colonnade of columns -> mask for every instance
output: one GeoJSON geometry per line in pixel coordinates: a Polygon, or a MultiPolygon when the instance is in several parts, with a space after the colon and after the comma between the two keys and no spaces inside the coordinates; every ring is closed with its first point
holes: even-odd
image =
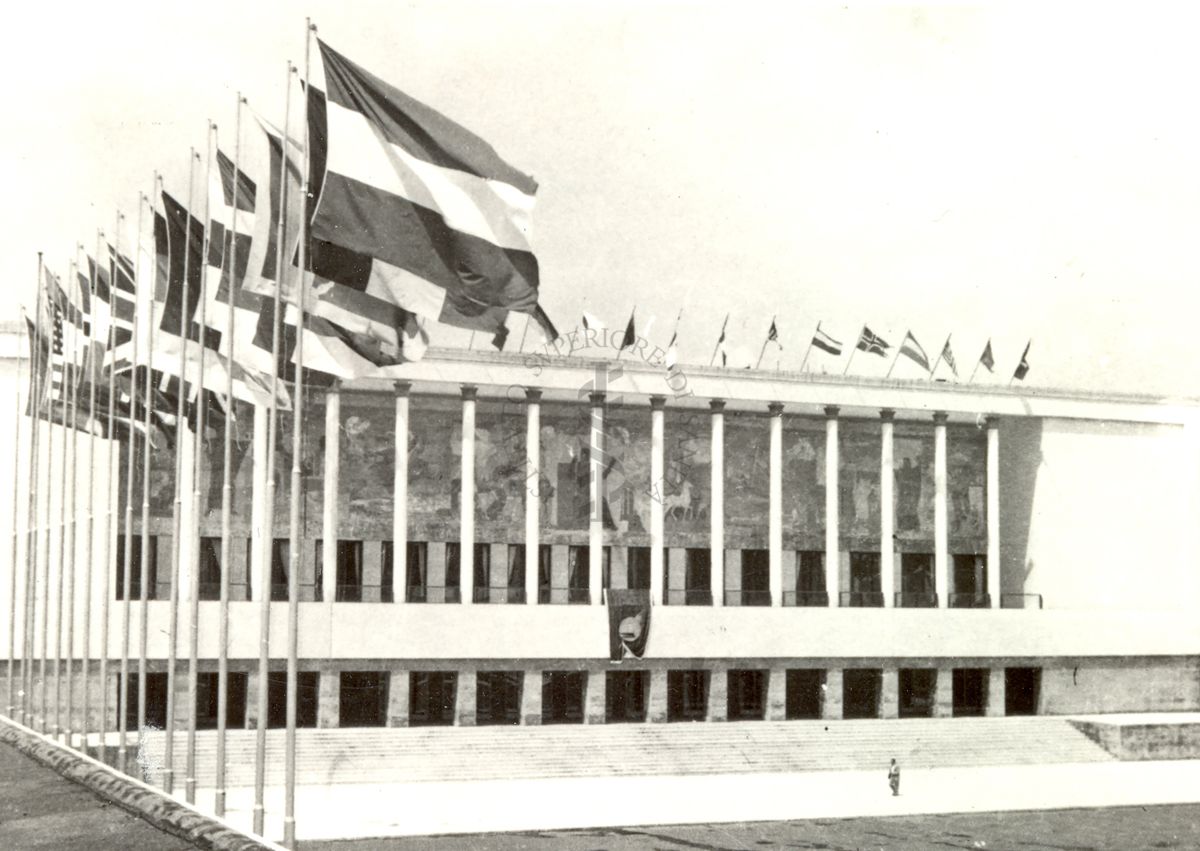
{"type": "MultiPolygon", "coordinates": [[[[526,434],[524,560],[526,602],[537,601],[540,534],[541,458],[541,390],[525,390],[526,434]]],[[[410,383],[398,381],[395,387],[395,464],[392,566],[393,600],[404,602],[407,555],[409,404],[410,383]]],[[[665,396],[650,396],[650,591],[656,604],[664,599],[665,396]]],[[[589,591],[592,604],[600,603],[603,559],[604,392],[589,393],[589,591]]],[[[783,403],[768,404],[769,450],[768,546],[770,605],[782,605],[785,555],[783,548],[783,403]]],[[[710,400],[711,450],[710,563],[714,605],[723,606],[726,583],[724,484],[725,400],[710,400]]],[[[829,607],[838,607],[842,557],[839,521],[839,407],[825,407],[825,581],[829,607]]],[[[477,387],[463,384],[460,519],[460,583],[465,590],[472,584],[475,535],[475,431],[477,387]]],[[[880,578],[884,606],[892,606],[896,574],[894,494],[894,409],[880,410],[880,578]]],[[[951,574],[947,472],[947,413],[934,412],[934,587],[939,607],[948,606],[951,574]]],[[[325,600],[334,600],[336,573],[339,395],[335,388],[327,393],[323,554],[325,562],[325,600]]],[[[999,420],[988,417],[986,454],[987,606],[999,607],[1001,594],[999,563],[999,420]]],[[[462,604],[473,603],[469,589],[462,594],[462,604]]]]}

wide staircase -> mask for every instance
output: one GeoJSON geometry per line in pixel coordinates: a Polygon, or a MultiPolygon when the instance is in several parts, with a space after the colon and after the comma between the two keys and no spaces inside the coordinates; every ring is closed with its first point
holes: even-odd
{"type": "MultiPolygon", "coordinates": [[[[303,785],[508,780],[515,779],[862,770],[877,770],[895,756],[905,768],[1101,762],[1114,758],[1063,718],[1033,717],[934,719],[811,721],[518,727],[306,729],[297,731],[297,783],[303,785]]],[[[254,784],[255,732],[238,729],[227,733],[227,787],[242,787],[254,784]]],[[[137,752],[145,780],[156,784],[163,761],[165,733],[147,730],[137,752]]],[[[216,731],[197,732],[196,780],[201,787],[215,786],[216,731]]],[[[266,781],[270,786],[284,782],[284,730],[268,731],[266,781]]],[[[186,775],[186,733],[176,733],[173,750],[177,783],[186,775]]]]}

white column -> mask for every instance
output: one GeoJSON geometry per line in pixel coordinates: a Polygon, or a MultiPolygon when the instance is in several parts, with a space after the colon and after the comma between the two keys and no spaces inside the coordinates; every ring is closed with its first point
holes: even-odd
{"type": "Polygon", "coordinates": [[[473,563],[475,531],[474,527],[475,485],[475,429],[477,388],[472,385],[462,385],[462,424],[460,518],[460,572],[459,576],[461,603],[465,605],[473,604],[474,588],[474,574],[473,563]]]}
{"type": "Polygon", "coordinates": [[[935,429],[934,437],[935,447],[935,498],[934,502],[935,516],[935,588],[938,598],[938,607],[948,607],[949,582],[947,464],[946,427],[947,413],[937,411],[934,415],[935,429]]]}
{"type": "Polygon", "coordinates": [[[406,602],[407,584],[407,542],[408,532],[407,513],[409,406],[410,383],[399,381],[395,384],[394,476],[392,575],[393,601],[399,604],[406,602]]]}
{"type": "Polygon", "coordinates": [[[249,566],[251,600],[258,601],[269,597],[270,585],[269,571],[264,570],[264,564],[268,563],[264,542],[268,535],[264,525],[267,488],[266,470],[267,466],[267,447],[268,409],[266,405],[255,404],[254,411],[252,453],[252,484],[251,517],[252,540],[249,566]]]}
{"type": "Polygon", "coordinates": [[[322,560],[323,569],[322,588],[323,599],[328,605],[336,601],[337,575],[338,507],[338,486],[340,466],[340,387],[335,383],[325,394],[324,470],[323,493],[322,560]]]}
{"type": "Polygon", "coordinates": [[[650,578],[651,600],[653,604],[661,604],[663,600],[663,549],[665,541],[664,524],[665,479],[664,472],[664,418],[665,396],[652,396],[650,400],[651,406],[651,462],[650,485],[651,492],[650,543],[650,578]]]}
{"type": "Polygon", "coordinates": [[[589,394],[590,405],[589,476],[590,509],[589,514],[589,595],[591,605],[600,605],[601,600],[603,552],[604,444],[604,404],[606,396],[602,391],[589,394]]]}
{"type": "Polygon", "coordinates": [[[711,445],[710,449],[711,463],[710,544],[710,561],[712,568],[713,606],[723,606],[725,602],[724,502],[724,412],[725,402],[721,400],[710,400],[711,418],[711,445]]]}
{"type": "Polygon", "coordinates": [[[826,430],[825,477],[826,481],[825,520],[826,543],[825,564],[826,588],[831,608],[839,605],[840,544],[839,539],[839,493],[838,488],[839,474],[838,419],[839,410],[838,406],[829,406],[825,408],[826,418],[826,430]]]}
{"type": "Polygon", "coordinates": [[[893,607],[895,598],[894,494],[894,410],[884,409],[880,411],[881,421],[881,451],[880,496],[881,509],[880,544],[881,585],[884,596],[884,607],[893,607]]]}
{"type": "Polygon", "coordinates": [[[1000,608],[1002,590],[1001,577],[1000,544],[999,491],[999,419],[993,416],[987,419],[986,519],[987,525],[987,592],[990,597],[990,607],[1000,608]]]}
{"type": "Polygon", "coordinates": [[[538,584],[539,578],[541,473],[540,468],[540,404],[542,390],[526,388],[526,409],[527,419],[525,501],[525,591],[527,604],[535,604],[538,599],[538,584]]]}
{"type": "Polygon", "coordinates": [[[768,529],[769,578],[769,590],[772,607],[782,605],[782,420],[783,404],[774,402],[769,405],[770,416],[769,421],[770,436],[769,451],[769,506],[768,529]]]}

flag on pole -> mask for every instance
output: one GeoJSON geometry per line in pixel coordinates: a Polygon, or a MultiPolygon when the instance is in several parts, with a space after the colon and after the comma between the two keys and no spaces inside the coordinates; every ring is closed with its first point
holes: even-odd
{"type": "Polygon", "coordinates": [[[818,327],[812,340],[812,345],[835,356],[841,356],[843,349],[843,343],[833,338],[818,327]]]}
{"type": "Polygon", "coordinates": [[[510,310],[528,313],[541,323],[546,315],[538,309],[539,270],[529,239],[537,182],[504,161],[486,141],[360,67],[318,40],[327,88],[324,96],[314,90],[309,104],[311,183],[321,188],[310,219],[315,273],[324,243],[368,260],[354,284],[337,277],[315,295],[318,301],[337,300],[352,289],[355,303],[381,303],[453,326],[494,333],[501,329],[510,310]]]}
{"type": "MultiPolygon", "coordinates": [[[[930,369],[930,364],[927,356],[923,348],[909,330],[908,330],[899,350],[899,354],[906,356],[915,363],[922,367],[927,373],[930,369]]],[[[860,342],[859,349],[864,348],[860,342]]],[[[883,344],[885,349],[887,344],[883,344]]],[[[879,354],[883,354],[880,350],[879,354]]]]}
{"type": "Polygon", "coordinates": [[[979,364],[983,365],[990,373],[994,373],[994,367],[995,363],[992,348],[991,340],[989,339],[979,359],[979,364]]]}
{"type": "Polygon", "coordinates": [[[620,344],[619,351],[632,347],[636,341],[635,324],[635,313],[632,311],[629,319],[620,344]]]}
{"type": "Polygon", "coordinates": [[[953,355],[951,349],[950,339],[948,338],[945,343],[940,357],[948,364],[953,373],[956,378],[958,377],[956,363],[953,355]]]}
{"type": "Polygon", "coordinates": [[[882,357],[886,357],[886,353],[890,346],[885,340],[871,331],[868,327],[864,325],[857,343],[856,348],[865,352],[878,355],[882,357]]]}
{"type": "Polygon", "coordinates": [[[582,313],[582,325],[585,330],[604,330],[606,327],[604,321],[584,310],[582,313]]]}
{"type": "Polygon", "coordinates": [[[767,339],[768,342],[775,342],[782,350],[782,346],[779,340],[776,319],[773,319],[770,326],[767,339]]]}
{"type": "Polygon", "coordinates": [[[1031,341],[1029,341],[1024,350],[1021,359],[1014,372],[1013,377],[1014,380],[1024,380],[1030,369],[1030,367],[1027,356],[1031,345],[1031,341]]]}

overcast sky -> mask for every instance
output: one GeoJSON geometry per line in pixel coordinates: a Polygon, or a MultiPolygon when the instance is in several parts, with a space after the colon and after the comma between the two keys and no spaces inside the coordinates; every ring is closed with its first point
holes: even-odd
{"type": "MultiPolygon", "coordinates": [[[[734,361],[755,360],[774,314],[784,349],[768,348],[763,367],[797,369],[816,324],[850,345],[864,322],[895,345],[911,330],[933,359],[948,334],[964,378],[991,336],[1003,383],[1031,337],[1029,384],[1200,395],[1196,334],[1200,197],[1200,63],[1194,14],[1184,6],[1010,4],[909,6],[707,2],[283,2],[115,3],[89,5],[25,4],[3,53],[10,102],[3,133],[3,312],[9,319],[33,299],[37,249],[64,271],[76,241],[94,245],[96,227],[110,227],[118,205],[132,214],[156,167],[182,195],[189,145],[203,146],[206,118],[231,131],[237,90],[270,119],[281,120],[285,61],[302,61],[305,13],[335,49],[487,138],[507,160],[540,181],[533,242],[542,268],[542,303],[562,329],[575,325],[582,309],[622,326],[636,304],[639,327],[656,317],[648,336],[664,346],[681,307],[681,360],[707,363],[726,312],[734,361]]],[[[851,371],[881,375],[888,363],[858,353],[851,371]]],[[[895,375],[916,376],[906,361],[895,375]]]]}

